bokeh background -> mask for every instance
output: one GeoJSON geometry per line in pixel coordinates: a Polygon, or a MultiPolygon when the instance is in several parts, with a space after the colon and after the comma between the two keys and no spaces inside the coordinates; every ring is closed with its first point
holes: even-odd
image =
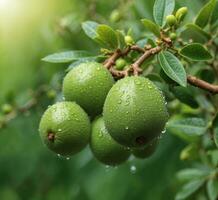
{"type": "MultiPolygon", "coordinates": [[[[175,176],[176,171],[184,167],[184,163],[179,160],[179,152],[186,145],[173,136],[167,133],[162,137],[157,151],[151,158],[144,160],[130,159],[127,163],[115,168],[105,166],[96,161],[92,156],[88,147],[81,153],[69,159],[61,158],[47,150],[41,143],[38,133],[38,124],[44,109],[52,102],[42,98],[34,109],[13,119],[7,126],[0,130],[0,200],[71,200],[75,199],[84,200],[122,200],[143,199],[152,200],[173,199],[179,185],[175,176]]],[[[72,49],[83,49],[98,53],[99,49],[81,30],[81,22],[88,20],[95,20],[101,23],[109,23],[109,15],[115,9],[119,9],[123,16],[121,21],[112,25],[116,28],[123,28],[132,27],[137,38],[143,30],[139,20],[146,17],[152,19],[153,0],[122,0],[118,1],[92,0],[0,0],[0,104],[6,103],[13,98],[15,102],[24,103],[28,100],[29,94],[41,85],[61,84],[61,80],[57,76],[62,77],[68,65],[58,64],[48,64],[41,61],[44,56],[56,52],[72,49]]],[[[202,7],[204,0],[177,0],[177,7],[185,5],[189,7],[189,19],[202,7]]]]}

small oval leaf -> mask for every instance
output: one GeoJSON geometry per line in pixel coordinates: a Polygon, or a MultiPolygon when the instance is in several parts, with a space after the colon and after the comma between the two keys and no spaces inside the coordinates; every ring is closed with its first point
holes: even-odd
{"type": "Polygon", "coordinates": [[[212,59],[212,55],[209,52],[202,44],[196,43],[191,43],[193,44],[189,44],[182,48],[179,53],[183,56],[192,60],[197,61],[203,61],[212,59]]]}
{"type": "Polygon", "coordinates": [[[187,78],[185,70],[183,66],[177,57],[175,57],[172,53],[165,51],[158,54],[158,59],[160,64],[162,68],[166,74],[170,78],[176,82],[180,85],[184,87],[186,87],[187,83],[187,78]]]}
{"type": "Polygon", "coordinates": [[[218,197],[218,180],[214,179],[210,179],[207,183],[207,191],[209,199],[210,200],[216,200],[218,197]]]}
{"type": "Polygon", "coordinates": [[[195,192],[204,184],[205,180],[206,179],[196,179],[198,180],[194,180],[189,182],[182,187],[182,188],[177,194],[175,199],[177,200],[181,200],[186,199],[195,192]]]}
{"type": "Polygon", "coordinates": [[[166,16],[170,15],[174,11],[175,5],[175,0],[156,0],[154,4],[153,10],[153,14],[155,22],[159,25],[162,26],[164,26],[166,22],[166,16]]]}
{"type": "Polygon", "coordinates": [[[100,40],[103,45],[104,43],[104,46],[109,48],[112,49],[116,49],[118,46],[118,36],[116,32],[109,26],[102,24],[97,27],[97,37],[94,39],[100,40]]]}
{"type": "Polygon", "coordinates": [[[86,35],[92,39],[93,39],[97,37],[97,31],[96,33],[97,28],[99,25],[99,24],[93,21],[87,21],[82,23],[82,28],[86,35]]]}
{"type": "Polygon", "coordinates": [[[82,51],[78,50],[79,51],[69,51],[57,53],[52,54],[47,56],[42,59],[44,61],[52,63],[66,63],[70,62],[83,58],[91,57],[93,55],[91,54],[90,53],[86,51],[82,51]]]}
{"type": "Polygon", "coordinates": [[[170,120],[167,125],[167,129],[173,134],[179,137],[184,140],[189,142],[196,141],[201,135],[205,134],[205,133],[207,129],[207,124],[205,120],[201,118],[186,118],[184,119],[170,120]]]}
{"type": "Polygon", "coordinates": [[[160,37],[160,29],[158,25],[154,23],[150,20],[146,19],[143,19],[141,20],[143,24],[146,28],[147,29],[151,32],[158,37],[160,37]]]}
{"type": "Polygon", "coordinates": [[[208,23],[213,13],[213,11],[216,5],[216,0],[210,0],[199,12],[196,18],[195,23],[196,24],[202,28],[204,28],[208,23]]]}

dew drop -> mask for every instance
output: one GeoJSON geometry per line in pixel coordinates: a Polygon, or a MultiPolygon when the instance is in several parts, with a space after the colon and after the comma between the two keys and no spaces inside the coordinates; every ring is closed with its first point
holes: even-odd
{"type": "Polygon", "coordinates": [[[58,132],[61,132],[62,130],[63,129],[58,129],[58,132]]]}
{"type": "Polygon", "coordinates": [[[124,128],[127,130],[130,128],[127,126],[124,128]]]}
{"type": "Polygon", "coordinates": [[[57,154],[58,158],[61,158],[61,155],[59,154],[57,154]]]}
{"type": "Polygon", "coordinates": [[[130,172],[133,174],[135,174],[137,169],[136,168],[135,164],[134,166],[133,164],[130,168],[130,172]]]}
{"type": "Polygon", "coordinates": [[[66,160],[70,160],[70,157],[66,157],[66,160]]]}

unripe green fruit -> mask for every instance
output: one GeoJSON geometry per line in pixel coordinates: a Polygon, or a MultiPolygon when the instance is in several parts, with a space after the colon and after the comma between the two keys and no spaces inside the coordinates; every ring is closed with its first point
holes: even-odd
{"type": "Polygon", "coordinates": [[[125,38],[125,42],[127,45],[131,45],[134,44],[134,41],[132,37],[128,35],[126,36],[125,36],[124,40],[125,38]]]}
{"type": "Polygon", "coordinates": [[[145,78],[141,77],[128,77],[118,81],[111,89],[107,96],[104,106],[103,115],[106,127],[112,137],[118,142],[126,146],[132,147],[136,147],[143,146],[151,141],[160,134],[164,127],[168,119],[168,113],[166,107],[164,98],[158,88],[149,80],[145,78]]]}
{"type": "Polygon", "coordinates": [[[12,113],[13,107],[9,104],[3,104],[1,108],[3,113],[5,114],[9,114],[11,111],[12,113]]]}
{"type": "Polygon", "coordinates": [[[182,8],[178,9],[175,15],[177,20],[180,21],[182,21],[186,15],[188,11],[188,8],[186,7],[180,7],[182,8]]]}
{"type": "Polygon", "coordinates": [[[89,119],[87,115],[84,111],[80,106],[73,102],[61,102],[53,105],[46,110],[42,117],[39,128],[40,135],[43,142],[49,149],[60,155],[67,156],[75,154],[83,149],[87,144],[89,140],[90,136],[91,127],[89,119]]]}
{"type": "Polygon", "coordinates": [[[121,18],[121,15],[119,11],[117,10],[113,10],[110,16],[110,22],[114,23],[118,22],[121,18]]]}
{"type": "Polygon", "coordinates": [[[111,137],[106,128],[105,125],[104,121],[102,117],[100,117],[93,122],[92,129],[90,144],[91,149],[95,157],[101,162],[107,165],[111,165],[113,166],[118,165],[124,162],[129,158],[130,154],[130,150],[127,148],[119,144],[111,137]]]}
{"type": "Polygon", "coordinates": [[[172,33],[171,32],[169,36],[171,40],[175,40],[177,38],[177,34],[173,32],[172,33]]]}
{"type": "Polygon", "coordinates": [[[173,15],[169,15],[166,17],[166,21],[169,26],[174,26],[177,22],[177,20],[175,16],[173,15]]]}
{"type": "Polygon", "coordinates": [[[57,94],[55,90],[52,89],[47,92],[47,97],[51,99],[54,99],[55,98],[57,94]]]}
{"type": "Polygon", "coordinates": [[[117,60],[116,63],[115,68],[118,70],[123,70],[123,69],[126,65],[126,61],[123,59],[121,58],[117,60]]]}
{"type": "Polygon", "coordinates": [[[101,113],[106,96],[110,89],[114,83],[114,79],[107,69],[101,64],[94,62],[90,62],[88,63],[84,63],[74,68],[68,73],[64,79],[63,86],[63,92],[64,96],[67,101],[74,101],[80,105],[90,116],[95,116],[101,113]]]}
{"type": "Polygon", "coordinates": [[[133,154],[135,157],[143,159],[146,158],[150,157],[155,151],[157,147],[158,143],[158,139],[156,137],[153,141],[141,148],[134,148],[133,150],[133,154]]]}

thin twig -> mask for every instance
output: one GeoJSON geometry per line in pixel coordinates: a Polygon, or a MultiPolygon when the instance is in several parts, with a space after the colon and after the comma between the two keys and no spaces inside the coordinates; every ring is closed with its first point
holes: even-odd
{"type": "Polygon", "coordinates": [[[202,89],[212,93],[214,94],[218,94],[218,85],[214,85],[202,80],[197,78],[194,76],[189,75],[187,78],[188,83],[194,86],[202,89]]]}

